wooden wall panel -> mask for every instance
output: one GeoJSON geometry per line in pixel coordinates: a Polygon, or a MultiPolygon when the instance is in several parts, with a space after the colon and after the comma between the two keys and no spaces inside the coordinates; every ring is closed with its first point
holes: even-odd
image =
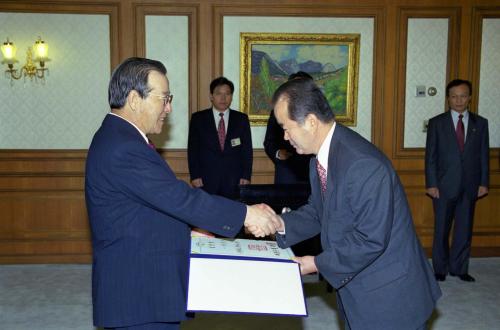
{"type": "Polygon", "coordinates": [[[39,190],[19,188],[15,191],[0,191],[0,209],[2,213],[0,224],[0,263],[21,262],[43,262],[48,258],[55,261],[63,259],[68,262],[88,262],[91,251],[90,236],[82,186],[82,181],[80,180],[80,188],[76,190],[69,190],[61,189],[51,190],[43,187],[51,184],[37,182],[39,190]]]}
{"type": "MultiPolygon", "coordinates": [[[[222,0],[122,0],[75,0],[7,1],[1,0],[0,11],[55,13],[104,13],[110,15],[112,68],[126,57],[144,54],[144,16],[152,14],[167,15],[177,14],[189,16],[190,37],[189,114],[197,110],[208,98],[208,85],[213,77],[222,73],[223,17],[229,15],[256,16],[338,17],[369,17],[374,19],[374,64],[372,141],[389,156],[398,172],[405,188],[418,234],[425,247],[431,247],[433,228],[432,201],[425,195],[423,149],[403,149],[404,99],[405,82],[404,75],[407,19],[411,17],[445,17],[450,19],[450,35],[448,73],[449,78],[457,75],[478,84],[482,18],[500,16],[500,8],[496,0],[400,0],[360,0],[354,5],[348,0],[331,1],[277,0],[272,3],[266,0],[235,0],[230,2],[222,0]]],[[[0,263],[12,263],[91,262],[90,236],[84,198],[84,170],[86,150],[0,150],[0,263]]],[[[473,242],[473,247],[500,247],[500,154],[498,149],[491,149],[491,181],[490,194],[477,203],[473,242]]],[[[262,149],[255,149],[252,183],[273,183],[274,167],[262,149]]],[[[181,180],[189,181],[186,150],[160,150],[163,156],[181,180]]]]}

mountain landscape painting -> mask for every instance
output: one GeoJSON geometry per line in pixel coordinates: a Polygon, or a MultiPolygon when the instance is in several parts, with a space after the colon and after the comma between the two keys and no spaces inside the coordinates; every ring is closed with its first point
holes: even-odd
{"type": "Polygon", "coordinates": [[[249,115],[252,122],[263,124],[267,119],[272,108],[271,100],[274,92],[281,84],[287,81],[289,75],[298,71],[304,71],[311,75],[318,86],[324,94],[337,118],[344,122],[347,118],[351,125],[354,120],[354,110],[356,94],[357,76],[357,50],[359,46],[359,35],[356,43],[352,42],[351,34],[347,42],[343,39],[339,41],[335,34],[335,40],[331,41],[332,35],[325,35],[331,39],[326,42],[315,35],[303,35],[296,36],[292,34],[280,35],[273,34],[270,40],[267,35],[247,33],[246,36],[250,42],[242,42],[241,48],[243,52],[242,67],[244,71],[241,75],[242,81],[242,97],[246,99],[241,104],[249,115]],[[306,39],[312,36],[312,40],[306,39]]]}

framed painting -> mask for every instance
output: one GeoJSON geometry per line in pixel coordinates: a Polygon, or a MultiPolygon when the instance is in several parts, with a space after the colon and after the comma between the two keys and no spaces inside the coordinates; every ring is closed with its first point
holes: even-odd
{"type": "Polygon", "coordinates": [[[318,86],[323,92],[336,116],[336,120],[350,126],[356,126],[357,96],[357,86],[358,82],[360,34],[306,34],[284,33],[240,33],[240,110],[248,115],[252,125],[257,126],[266,125],[272,106],[271,102],[273,93],[282,83],[286,82],[289,75],[298,71],[304,71],[311,75],[318,86]]]}

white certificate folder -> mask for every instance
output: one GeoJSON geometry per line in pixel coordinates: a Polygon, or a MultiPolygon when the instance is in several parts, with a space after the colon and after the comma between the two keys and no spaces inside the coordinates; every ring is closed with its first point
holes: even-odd
{"type": "Polygon", "coordinates": [[[307,310],[301,280],[299,265],[291,260],[292,252],[288,249],[280,249],[275,242],[237,239],[233,240],[199,237],[192,237],[192,252],[190,258],[189,280],[187,306],[188,311],[201,312],[246,313],[269,314],[300,316],[307,316],[307,310]]]}

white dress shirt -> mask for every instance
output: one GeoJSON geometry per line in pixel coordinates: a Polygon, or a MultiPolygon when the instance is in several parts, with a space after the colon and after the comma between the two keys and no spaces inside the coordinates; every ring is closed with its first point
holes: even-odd
{"type": "MultiPolygon", "coordinates": [[[[467,132],[468,124],[469,114],[467,110],[466,110],[462,113],[463,117],[462,119],[464,126],[464,143],[466,140],[467,136],[467,132]]],[[[456,132],[456,130],[459,118],[460,113],[452,109],[451,108],[451,113],[454,126],[456,132]]]]}
{"type": "Polygon", "coordinates": [[[316,157],[319,162],[321,165],[325,170],[326,174],[328,173],[328,161],[330,149],[331,140],[336,126],[336,122],[334,122],[333,125],[322,143],[316,157]]]}
{"type": "Polygon", "coordinates": [[[214,117],[216,130],[218,130],[218,126],[221,118],[219,113],[223,113],[224,114],[223,119],[224,117],[225,129],[226,133],[227,133],[229,117],[229,109],[227,109],[222,112],[219,111],[214,108],[212,108],[213,114],[214,117]]]}

